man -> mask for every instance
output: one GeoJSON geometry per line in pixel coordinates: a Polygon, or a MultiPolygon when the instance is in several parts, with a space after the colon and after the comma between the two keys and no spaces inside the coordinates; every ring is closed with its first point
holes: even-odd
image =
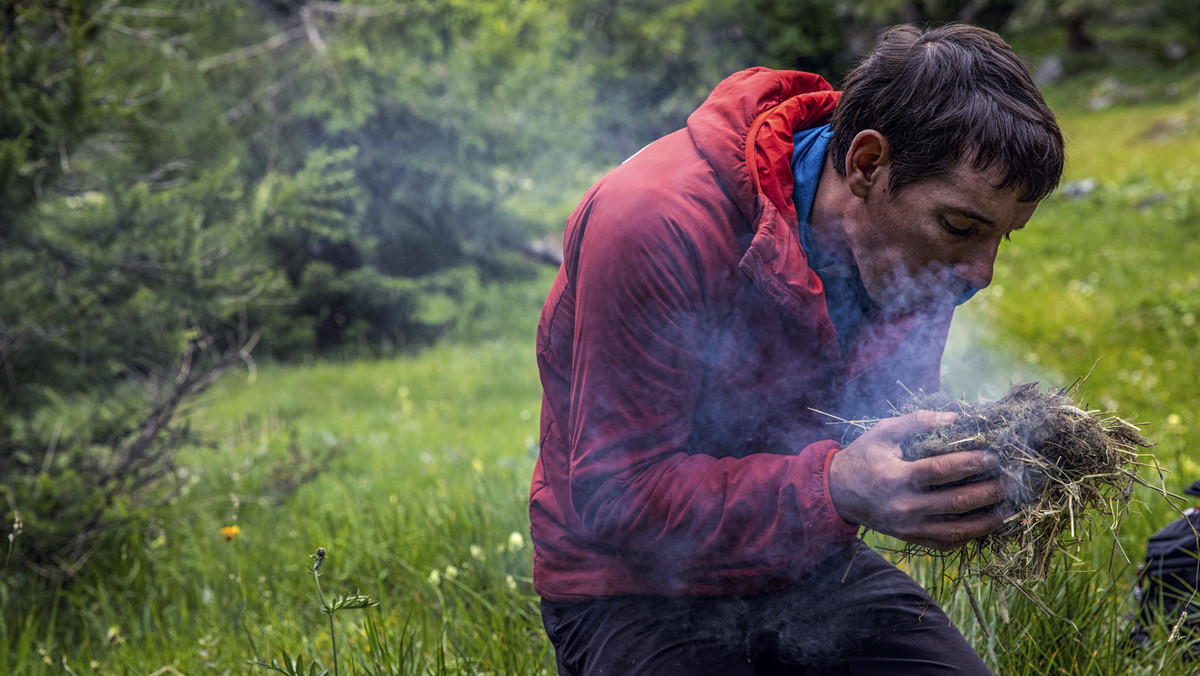
{"type": "Polygon", "coordinates": [[[848,77],[840,94],[815,74],[755,69],[738,73],[720,84],[682,129],[651,144],[591,187],[566,225],[563,264],[546,301],[538,331],[537,355],[544,392],[540,453],[530,490],[535,581],[560,674],[991,673],[921,586],[854,538],[861,526],[943,551],[997,529],[1006,515],[998,509],[1011,487],[999,478],[945,485],[988,472],[997,459],[979,449],[905,463],[899,444],[949,421],[930,411],[887,417],[908,390],[937,390],[941,356],[954,307],[990,283],[998,247],[1057,185],[1064,163],[1063,136],[1022,63],[998,36],[980,28],[948,26],[924,32],[908,26],[892,29],[848,77]],[[855,439],[831,421],[886,418],[855,439]]]}

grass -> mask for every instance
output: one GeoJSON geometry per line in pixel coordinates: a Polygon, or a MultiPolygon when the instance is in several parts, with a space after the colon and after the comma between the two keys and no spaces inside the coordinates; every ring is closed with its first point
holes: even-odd
{"type": "MultiPolygon", "coordinates": [[[[418,354],[390,359],[322,360],[287,366],[264,364],[226,377],[193,418],[214,443],[181,456],[188,489],[143,532],[124,533],[121,567],[86,571],[72,586],[33,601],[0,581],[0,670],[14,674],[268,674],[249,660],[289,667],[315,661],[333,674],[335,640],[340,674],[553,674],[553,654],[541,630],[536,596],[531,589],[526,499],[536,446],[540,396],[532,345],[537,314],[549,280],[545,276],[524,285],[493,291],[470,335],[418,354]],[[340,612],[333,629],[313,586],[312,557],[320,546],[328,552],[320,569],[324,599],[362,593],[381,605],[340,612]]],[[[994,285],[961,311],[946,358],[946,389],[954,396],[999,395],[1012,383],[1040,379],[1047,386],[1064,386],[1090,373],[1079,395],[1095,408],[1111,408],[1127,419],[1145,423],[1160,463],[1173,471],[1161,481],[1176,492],[1200,475],[1200,465],[1190,457],[1200,404],[1195,353],[1200,344],[1200,162],[1200,101],[1186,97],[1166,103],[1124,104],[1096,113],[1066,102],[1060,110],[1071,147],[1067,181],[1095,179],[1096,190],[1079,197],[1053,196],[1001,252],[994,285]]],[[[947,596],[944,573],[930,560],[910,559],[900,564],[934,591],[989,663],[1003,674],[1178,674],[1177,644],[1160,641],[1153,652],[1130,658],[1122,648],[1135,565],[1146,537],[1173,517],[1173,507],[1147,490],[1136,492],[1139,507],[1116,534],[1101,534],[1060,559],[1051,578],[1033,589],[1044,609],[1007,586],[973,583],[982,624],[964,593],[947,596]]]]}
{"type": "MultiPolygon", "coordinates": [[[[438,346],[414,357],[381,360],[331,360],[291,366],[264,365],[226,377],[193,419],[214,443],[180,458],[189,478],[185,494],[161,513],[150,533],[129,533],[127,570],[91,570],[75,587],[31,608],[25,617],[0,617],[0,654],[7,657],[5,673],[150,674],[269,673],[247,662],[318,661],[333,674],[334,637],[312,583],[312,557],[319,546],[326,549],[321,581],[325,599],[362,592],[381,605],[338,614],[340,673],[542,673],[553,664],[531,587],[526,500],[535,446],[540,395],[533,362],[532,333],[547,278],[490,300],[514,312],[472,341],[438,346]]],[[[0,584],[2,594],[21,593],[0,584]]]]}

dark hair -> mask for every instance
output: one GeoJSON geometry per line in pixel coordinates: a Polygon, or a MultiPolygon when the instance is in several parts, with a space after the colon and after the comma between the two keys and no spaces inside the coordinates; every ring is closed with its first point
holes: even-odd
{"type": "MultiPolygon", "coordinates": [[[[1040,201],[1057,187],[1065,164],[1064,140],[1055,118],[1020,59],[1000,36],[982,28],[953,24],[924,31],[911,25],[896,26],[883,33],[875,49],[844,78],[842,95],[833,118],[832,152],[844,159],[856,134],[868,128],[881,132],[889,142],[892,170],[888,188],[893,192],[924,178],[944,175],[968,155],[975,169],[999,168],[1003,176],[996,189],[1020,189],[1020,201],[1040,201]]],[[[845,161],[833,162],[838,174],[845,175],[845,161]]]]}

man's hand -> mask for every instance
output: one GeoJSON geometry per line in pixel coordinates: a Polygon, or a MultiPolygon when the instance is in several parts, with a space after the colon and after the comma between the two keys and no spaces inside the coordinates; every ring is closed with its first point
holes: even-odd
{"type": "Polygon", "coordinates": [[[955,419],[955,414],[918,411],[907,415],[883,420],[833,456],[829,469],[830,498],[842,519],[912,543],[943,551],[951,550],[998,529],[1009,514],[1001,512],[999,505],[1013,489],[1008,480],[1002,477],[950,487],[945,484],[984,473],[998,466],[999,458],[989,451],[968,450],[912,461],[904,461],[900,444],[912,436],[928,432],[955,419]]]}

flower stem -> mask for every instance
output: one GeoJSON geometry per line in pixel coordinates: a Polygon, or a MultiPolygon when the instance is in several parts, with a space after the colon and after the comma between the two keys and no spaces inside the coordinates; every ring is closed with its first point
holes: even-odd
{"type": "Polygon", "coordinates": [[[334,608],[327,603],[324,597],[319,580],[320,574],[318,569],[323,561],[325,552],[324,548],[319,548],[317,554],[312,570],[323,612],[329,616],[330,626],[330,635],[333,653],[333,668],[334,676],[338,676],[339,672],[338,667],[337,642],[334,621],[334,608]]]}

